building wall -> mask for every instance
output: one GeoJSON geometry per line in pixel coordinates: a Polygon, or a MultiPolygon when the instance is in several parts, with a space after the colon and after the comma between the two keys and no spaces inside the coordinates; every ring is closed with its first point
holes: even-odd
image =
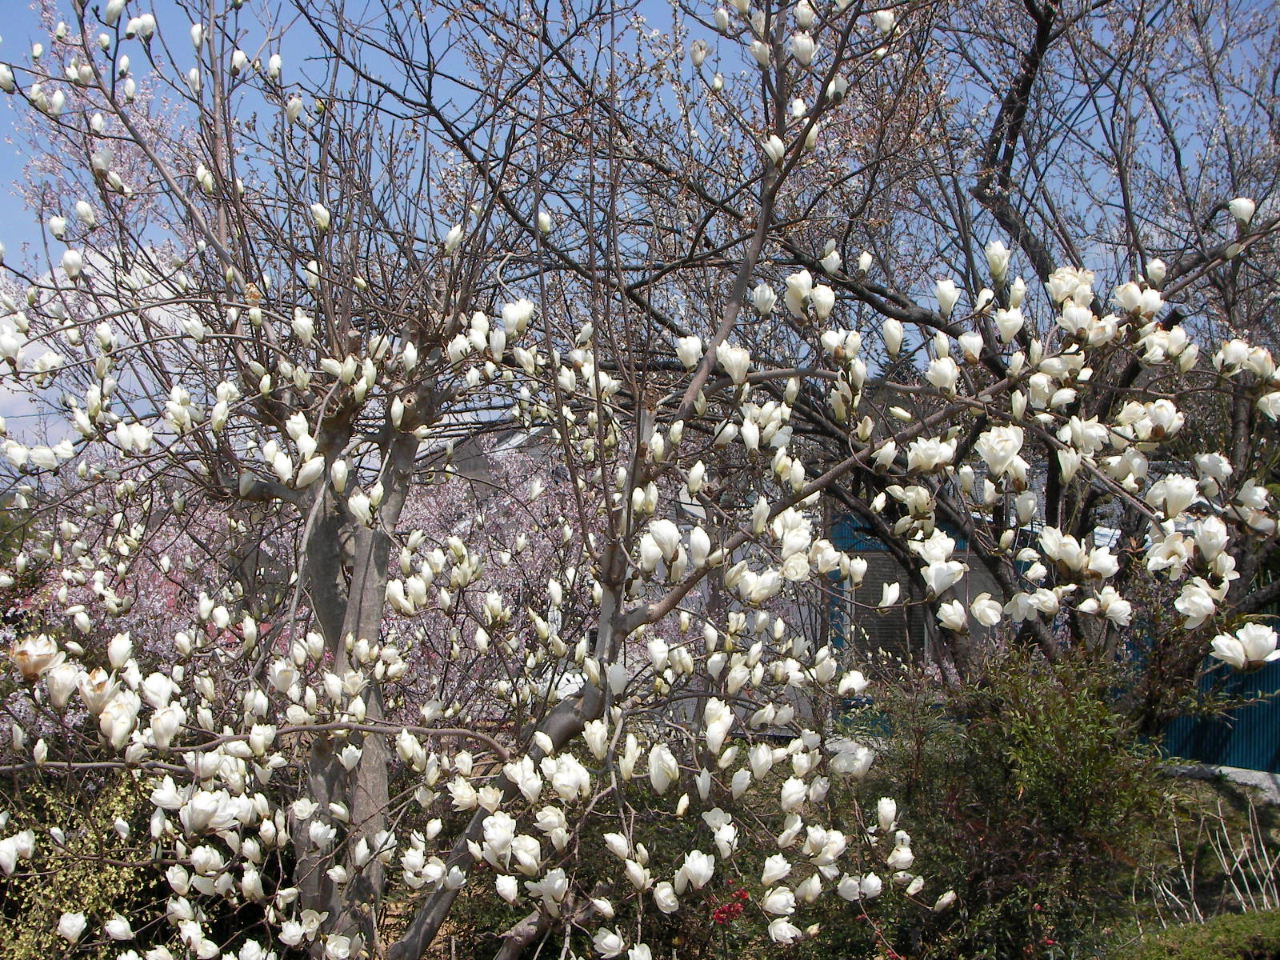
{"type": "MultiPolygon", "coordinates": [[[[832,613],[832,633],[846,644],[869,654],[881,650],[896,658],[919,660],[928,656],[924,617],[933,615],[924,605],[898,607],[882,612],[876,609],[885,583],[899,582],[906,598],[909,572],[886,550],[864,548],[855,554],[868,562],[867,573],[861,586],[849,593],[832,613]]],[[[969,565],[969,572],[951,592],[967,606],[972,599],[985,591],[1003,603],[1003,597],[998,585],[985,568],[966,552],[957,551],[956,558],[969,565]]],[[[981,631],[985,629],[971,622],[971,628],[981,631]]]]}
{"type": "Polygon", "coordinates": [[[1242,699],[1265,698],[1230,711],[1223,717],[1182,717],[1172,722],[1166,730],[1163,747],[1170,756],[1209,764],[1280,773],[1280,682],[1280,660],[1253,672],[1224,671],[1219,666],[1201,680],[1201,692],[1220,686],[1230,696],[1242,699]]]}

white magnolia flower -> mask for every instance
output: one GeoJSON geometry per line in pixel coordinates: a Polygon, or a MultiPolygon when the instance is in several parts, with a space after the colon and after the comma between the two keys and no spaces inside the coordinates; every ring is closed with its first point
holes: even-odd
{"type": "Polygon", "coordinates": [[[800,928],[785,918],[778,918],[771,922],[768,929],[771,941],[785,945],[790,944],[802,938],[804,934],[800,928]]]}
{"type": "Polygon", "coordinates": [[[796,902],[794,892],[786,887],[778,887],[768,891],[761,901],[761,906],[764,911],[776,915],[789,916],[795,912],[796,902]]]}
{"type": "Polygon", "coordinates": [[[625,948],[625,942],[622,937],[617,931],[606,928],[602,928],[593,935],[593,945],[599,955],[605,958],[611,958],[619,956],[625,948]]]}
{"type": "Polygon", "coordinates": [[[984,626],[991,627],[998,624],[1002,616],[1002,608],[999,602],[993,599],[990,594],[984,592],[976,596],[970,604],[970,610],[976,620],[984,626]]]}
{"type": "Polygon", "coordinates": [[[1185,617],[1184,627],[1189,630],[1196,629],[1214,614],[1216,607],[1214,595],[1202,579],[1197,578],[1184,586],[1179,596],[1174,603],[1175,609],[1185,617]]]}
{"type": "Polygon", "coordinates": [[[810,33],[803,31],[799,31],[791,36],[790,46],[793,57],[803,66],[809,66],[812,62],[819,46],[810,33]]]}
{"type": "Polygon", "coordinates": [[[82,273],[84,266],[84,260],[83,256],[79,251],[72,249],[68,249],[63,254],[61,261],[62,268],[68,279],[73,280],[77,279],[82,273]]]}
{"type": "Polygon", "coordinates": [[[904,328],[898,320],[892,318],[885,321],[882,327],[882,335],[889,358],[896,358],[901,349],[904,336],[904,328]]]}
{"type": "Polygon", "coordinates": [[[750,352],[745,347],[723,344],[717,348],[716,355],[719,364],[730,377],[735,384],[745,383],[751,360],[750,352]]]}
{"type": "Polygon", "coordinates": [[[1022,329],[1025,324],[1025,320],[1022,310],[1017,308],[995,310],[994,318],[1002,343],[1010,343],[1022,329]]]}
{"type": "Polygon", "coordinates": [[[944,319],[948,319],[953,311],[955,306],[959,299],[960,293],[959,289],[951,278],[936,280],[935,289],[935,295],[939,304],[939,311],[944,319]]]}
{"type": "Polygon", "coordinates": [[[789,875],[792,868],[790,863],[785,856],[779,853],[771,856],[765,860],[760,883],[764,886],[768,887],[789,875]]]}
{"type": "Polygon", "coordinates": [[[664,881],[657,884],[653,889],[653,897],[655,904],[662,913],[667,914],[674,913],[679,907],[679,901],[675,890],[671,882],[664,881]]]}
{"type": "Polygon", "coordinates": [[[664,794],[672,782],[679,777],[679,769],[676,759],[664,742],[655,745],[650,749],[648,764],[650,781],[653,788],[659,795],[664,794]]]}
{"type": "Polygon", "coordinates": [[[352,955],[351,946],[351,937],[334,933],[325,935],[324,942],[324,960],[350,960],[352,955]]]}
{"type": "Polygon", "coordinates": [[[776,166],[782,165],[786,155],[786,147],[782,139],[775,134],[771,134],[763,141],[763,149],[770,162],[776,166]]]}
{"type": "Polygon", "coordinates": [[[1006,279],[1011,253],[1002,241],[996,240],[988,243],[984,249],[993,281],[998,286],[1003,284],[1006,279]]]}
{"type": "Polygon", "coordinates": [[[992,427],[980,435],[974,448],[987,464],[993,479],[1009,474],[1022,480],[1026,478],[1027,465],[1019,455],[1024,442],[1024,432],[1022,427],[1014,425],[992,427]]]}
{"type": "Polygon", "coordinates": [[[1256,204],[1252,199],[1244,197],[1237,197],[1229,202],[1228,209],[1232,217],[1243,226],[1248,226],[1255,214],[1256,204]]]}
{"type": "Polygon", "coordinates": [[[877,807],[877,822],[880,832],[884,834],[891,831],[896,823],[898,811],[896,801],[889,797],[883,797],[878,800],[877,807]]]}
{"type": "Polygon", "coordinates": [[[1220,634],[1213,639],[1211,646],[1211,655],[1240,670],[1255,669],[1267,663],[1280,658],[1280,652],[1277,648],[1277,632],[1272,628],[1260,623],[1250,623],[1243,626],[1233,634],[1220,634]]]}
{"type": "Polygon", "coordinates": [[[967,616],[962,600],[952,600],[940,605],[937,614],[937,618],[942,628],[958,632],[965,632],[967,628],[967,616]]]}
{"type": "Polygon", "coordinates": [[[135,935],[130,923],[125,917],[118,914],[104,924],[104,932],[110,939],[120,941],[133,939],[135,935]]]}
{"type": "Polygon", "coordinates": [[[686,369],[694,369],[702,357],[703,349],[701,338],[695,335],[678,339],[676,346],[678,359],[686,369]]]}
{"type": "Polygon", "coordinates": [[[676,893],[682,893],[690,886],[694,889],[700,889],[710,881],[715,869],[715,856],[704,854],[698,850],[694,850],[687,853],[683,864],[677,873],[674,886],[676,893]]]}
{"type": "Polygon", "coordinates": [[[805,314],[805,307],[813,291],[813,281],[810,273],[805,269],[787,276],[786,281],[786,290],[784,296],[784,301],[789,313],[798,318],[803,318],[805,314]]]}
{"type": "Polygon", "coordinates": [[[953,358],[947,356],[934,358],[930,363],[925,374],[926,380],[945,394],[954,395],[959,376],[959,368],[953,358]]]}
{"type": "Polygon", "coordinates": [[[60,652],[56,641],[48,634],[26,635],[12,646],[10,656],[25,681],[31,682],[62,662],[64,655],[60,652]]]}
{"type": "Polygon", "coordinates": [[[799,811],[808,800],[807,786],[804,781],[797,777],[790,777],[782,785],[780,795],[780,805],[783,811],[790,813],[799,811]]]}
{"type": "Polygon", "coordinates": [[[83,913],[66,912],[61,915],[57,927],[57,934],[71,943],[77,942],[83,934],[87,925],[87,920],[83,913]]]}

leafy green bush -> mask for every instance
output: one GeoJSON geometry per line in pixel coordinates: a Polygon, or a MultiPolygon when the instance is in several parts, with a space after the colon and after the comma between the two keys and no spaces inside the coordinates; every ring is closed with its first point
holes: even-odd
{"type": "Polygon", "coordinates": [[[1280,911],[1263,911],[1218,916],[1203,923],[1178,926],[1144,938],[1139,944],[1115,949],[1109,953],[1110,960],[1269,960],[1280,956],[1280,911]]]}
{"type": "MultiPolygon", "coordinates": [[[[796,918],[817,931],[785,954],[798,959],[895,957],[917,960],[1017,960],[1097,956],[1114,926],[1131,917],[1134,882],[1172,815],[1171,782],[1161,774],[1159,757],[1114,704],[1123,677],[1080,656],[1051,664],[1034,654],[1017,652],[993,661],[980,679],[945,694],[936,684],[895,682],[878,689],[875,704],[845,719],[853,737],[874,743],[880,754],[866,782],[835,781],[829,799],[833,824],[852,837],[872,821],[877,797],[896,797],[927,885],[915,902],[890,886],[865,914],[860,905],[824,897],[796,918]],[[955,909],[934,915],[926,906],[949,887],[959,895],[955,909]]],[[[657,957],[757,959],[779,955],[758,908],[760,868],[781,825],[742,817],[743,835],[732,864],[719,860],[715,879],[672,919],[659,918],[646,937],[657,957]],[[716,910],[740,896],[745,909],[729,923],[715,923],[716,910]]],[[[633,926],[636,906],[600,836],[639,815],[663,819],[638,833],[658,839],[648,852],[655,865],[675,864],[689,848],[713,850],[695,798],[684,818],[658,812],[643,778],[621,785],[609,806],[617,810],[616,822],[604,808],[581,842],[580,875],[615,878],[600,894],[613,900],[621,930],[633,926]]],[[[501,934],[526,912],[494,905],[492,897],[477,895],[492,882],[480,871],[451,919],[454,934],[475,958],[495,955],[501,934]]],[[[569,945],[583,955],[592,953],[586,938],[569,945]]],[[[774,792],[780,784],[766,781],[753,788],[774,792]]],[[[652,921],[655,908],[647,896],[643,907],[652,921]]],[[[560,947],[558,929],[548,937],[560,947]]]]}
{"type": "Polygon", "coordinates": [[[35,784],[24,793],[21,806],[11,811],[9,830],[32,829],[37,836],[37,860],[44,868],[35,879],[6,878],[0,885],[0,951],[7,960],[40,960],[67,955],[70,946],[55,931],[63,912],[84,913],[89,924],[76,956],[88,958],[114,956],[117,951],[100,934],[102,924],[118,912],[125,912],[150,893],[142,880],[153,875],[141,864],[132,864],[128,845],[113,827],[118,819],[128,822],[143,808],[139,785],[126,775],[114,775],[99,783],[83,783],[74,792],[56,780],[35,784]],[[53,842],[48,831],[55,827],[63,830],[66,841],[62,847],[53,842]]]}
{"type": "MultiPolygon", "coordinates": [[[[101,960],[117,957],[126,946],[108,939],[102,926],[118,914],[130,919],[137,937],[126,945],[145,955],[150,947],[168,946],[175,956],[188,956],[173,925],[165,919],[167,900],[174,892],[155,868],[147,801],[156,780],[117,770],[76,775],[50,764],[40,779],[31,781],[11,802],[5,835],[30,829],[35,837],[34,872],[0,878],[0,956],[5,960],[50,960],[54,958],[101,960]],[[57,933],[59,921],[63,913],[82,913],[87,921],[83,933],[73,946],[57,933]]],[[[255,903],[237,904],[229,899],[209,901],[201,916],[210,938],[222,946],[226,957],[234,956],[245,939],[270,940],[262,929],[263,906],[255,903]]],[[[277,944],[272,946],[280,960],[302,956],[277,944]]],[[[261,868],[269,877],[277,868],[268,856],[261,868]]]]}
{"type": "MultiPolygon", "coordinates": [[[[684,783],[692,799],[683,817],[666,811],[672,804],[657,799],[644,776],[620,784],[608,807],[599,807],[578,839],[576,879],[592,878],[598,896],[609,899],[617,913],[609,925],[632,930],[642,909],[646,919],[646,941],[656,958],[678,957],[682,960],[763,960],[783,956],[797,960],[889,957],[886,929],[919,921],[922,910],[892,884],[864,910],[861,906],[830,895],[801,907],[792,919],[811,934],[786,950],[771,941],[767,928],[771,918],[759,907],[767,888],[760,880],[765,859],[778,852],[775,836],[783,829],[782,816],[742,814],[734,819],[742,830],[735,854],[727,860],[718,851],[701,814],[728,800],[714,793],[707,803],[700,802],[691,782],[684,783]],[[717,857],[714,877],[702,890],[689,889],[680,897],[684,908],[670,916],[659,914],[650,891],[637,902],[623,877],[620,860],[606,849],[604,833],[631,831],[648,839],[646,851],[656,880],[669,880],[686,853],[696,848],[717,857]]],[[[453,941],[458,954],[482,960],[497,955],[503,934],[529,913],[530,902],[511,908],[492,897],[493,873],[481,863],[462,892],[443,939],[453,941]]],[[[874,819],[878,794],[870,786],[834,778],[827,802],[830,815],[813,820],[843,830],[852,843],[874,819]]],[[[782,762],[751,789],[776,796],[791,767],[782,762]]],[[[543,953],[558,956],[564,947],[564,924],[560,922],[548,929],[543,953]]],[[[575,931],[567,947],[581,957],[596,955],[588,935],[575,931]]],[[[930,883],[930,902],[946,888],[930,883]]],[[[790,884],[811,871],[800,865],[790,884]]],[[[915,818],[904,818],[903,827],[911,827],[915,818]]],[[[825,879],[828,891],[835,880],[825,879]]]]}
{"type": "Polygon", "coordinates": [[[967,960],[1065,956],[1100,937],[1100,931],[1130,912],[1132,880],[1170,807],[1155,750],[1143,744],[1112,701],[1123,685],[1115,670],[1076,654],[1052,665],[1033,652],[1013,652],[993,661],[978,680],[944,694],[935,684],[892,684],[878,697],[873,714],[851,720],[856,734],[879,738],[880,756],[872,771],[880,789],[916,815],[912,832],[922,871],[938,889],[954,888],[959,898],[956,910],[936,917],[906,917],[891,936],[898,953],[930,960],[967,960]]]}

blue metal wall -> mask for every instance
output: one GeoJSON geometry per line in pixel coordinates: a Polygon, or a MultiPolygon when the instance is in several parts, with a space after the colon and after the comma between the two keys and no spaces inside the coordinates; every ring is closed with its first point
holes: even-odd
{"type": "MultiPolygon", "coordinates": [[[[1169,756],[1210,764],[1236,767],[1280,774],[1280,679],[1280,661],[1273,662],[1254,672],[1242,673],[1225,667],[1217,660],[1208,659],[1205,666],[1212,671],[1200,679],[1201,692],[1217,691],[1235,699],[1270,698],[1264,701],[1237,708],[1220,717],[1183,717],[1169,724],[1161,747],[1169,756]]],[[[833,517],[829,536],[835,548],[852,553],[877,553],[885,551],[885,546],[870,530],[849,513],[833,517]]],[[[829,605],[829,628],[836,646],[843,646],[845,627],[841,588],[833,578],[832,588],[835,595],[829,605]]],[[[947,533],[958,539],[957,548],[963,550],[967,546],[958,532],[943,527],[947,533]]],[[[1130,651],[1141,659],[1142,653],[1136,648],[1130,651]]],[[[1280,630],[1280,617],[1272,623],[1280,630]]]]}
{"type": "Polygon", "coordinates": [[[1232,697],[1245,698],[1269,696],[1267,700],[1236,708],[1223,717],[1205,718],[1189,717],[1179,718],[1168,726],[1162,748],[1171,756],[1207,763],[1275,773],[1280,773],[1280,697],[1274,696],[1280,689],[1280,660],[1251,673],[1217,669],[1201,680],[1201,690],[1217,689],[1232,697]]]}

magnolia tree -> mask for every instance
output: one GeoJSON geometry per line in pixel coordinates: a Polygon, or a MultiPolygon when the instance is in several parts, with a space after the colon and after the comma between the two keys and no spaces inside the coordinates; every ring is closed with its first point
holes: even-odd
{"type": "Polygon", "coordinates": [[[855,611],[921,609],[945,677],[975,669],[984,645],[1026,639],[1053,656],[1076,644],[1114,653],[1155,627],[1245,669],[1274,655],[1275,632],[1237,619],[1270,598],[1256,583],[1277,534],[1269,481],[1280,389],[1264,326],[1237,315],[1235,279],[1270,262],[1276,218],[1251,199],[1207,185],[1172,201],[1118,187],[1133,235],[1117,245],[1104,209],[1051,224],[1013,189],[1040,71],[1069,29],[1103,31],[1109,24],[1030,5],[1032,48],[1005,89],[963,59],[952,24],[930,5],[689,8],[656,33],[628,10],[386,11],[353,21],[340,4],[182,9],[116,1],[44,10],[46,34],[20,62],[0,66],[0,88],[40,126],[28,186],[46,232],[45,249],[7,258],[2,383],[51,414],[47,437],[11,423],[4,446],[21,542],[2,576],[15,616],[5,710],[10,720],[0,871],[32,877],[100,848],[36,820],[21,791],[39,779],[83,790],[97,778],[124,776],[150,800],[111,858],[154,868],[162,899],[125,913],[57,918],[68,952],[112,946],[121,957],[421,957],[461,903],[488,896],[522,911],[498,949],[513,958],[550,936],[571,952],[648,959],[653,931],[742,887],[740,905],[778,945],[815,935],[819,901],[845,902],[851,920],[893,896],[943,911],[954,898],[914,868],[909,811],[855,790],[875,751],[840,734],[845,699],[866,686],[855,651],[826,635],[821,614],[837,595],[855,611]],[[901,564],[902,580],[860,590],[868,559],[833,545],[826,525],[836,511],[853,514],[901,564]],[[995,112],[989,140],[921,136],[995,112]],[[694,847],[660,855],[662,835],[686,822],[694,847]],[[1172,247],[1184,211],[1195,213],[1196,239],[1172,247]],[[978,563],[995,586],[978,593],[966,581],[978,563]],[[999,95],[965,118],[988,81],[999,95]]]}

